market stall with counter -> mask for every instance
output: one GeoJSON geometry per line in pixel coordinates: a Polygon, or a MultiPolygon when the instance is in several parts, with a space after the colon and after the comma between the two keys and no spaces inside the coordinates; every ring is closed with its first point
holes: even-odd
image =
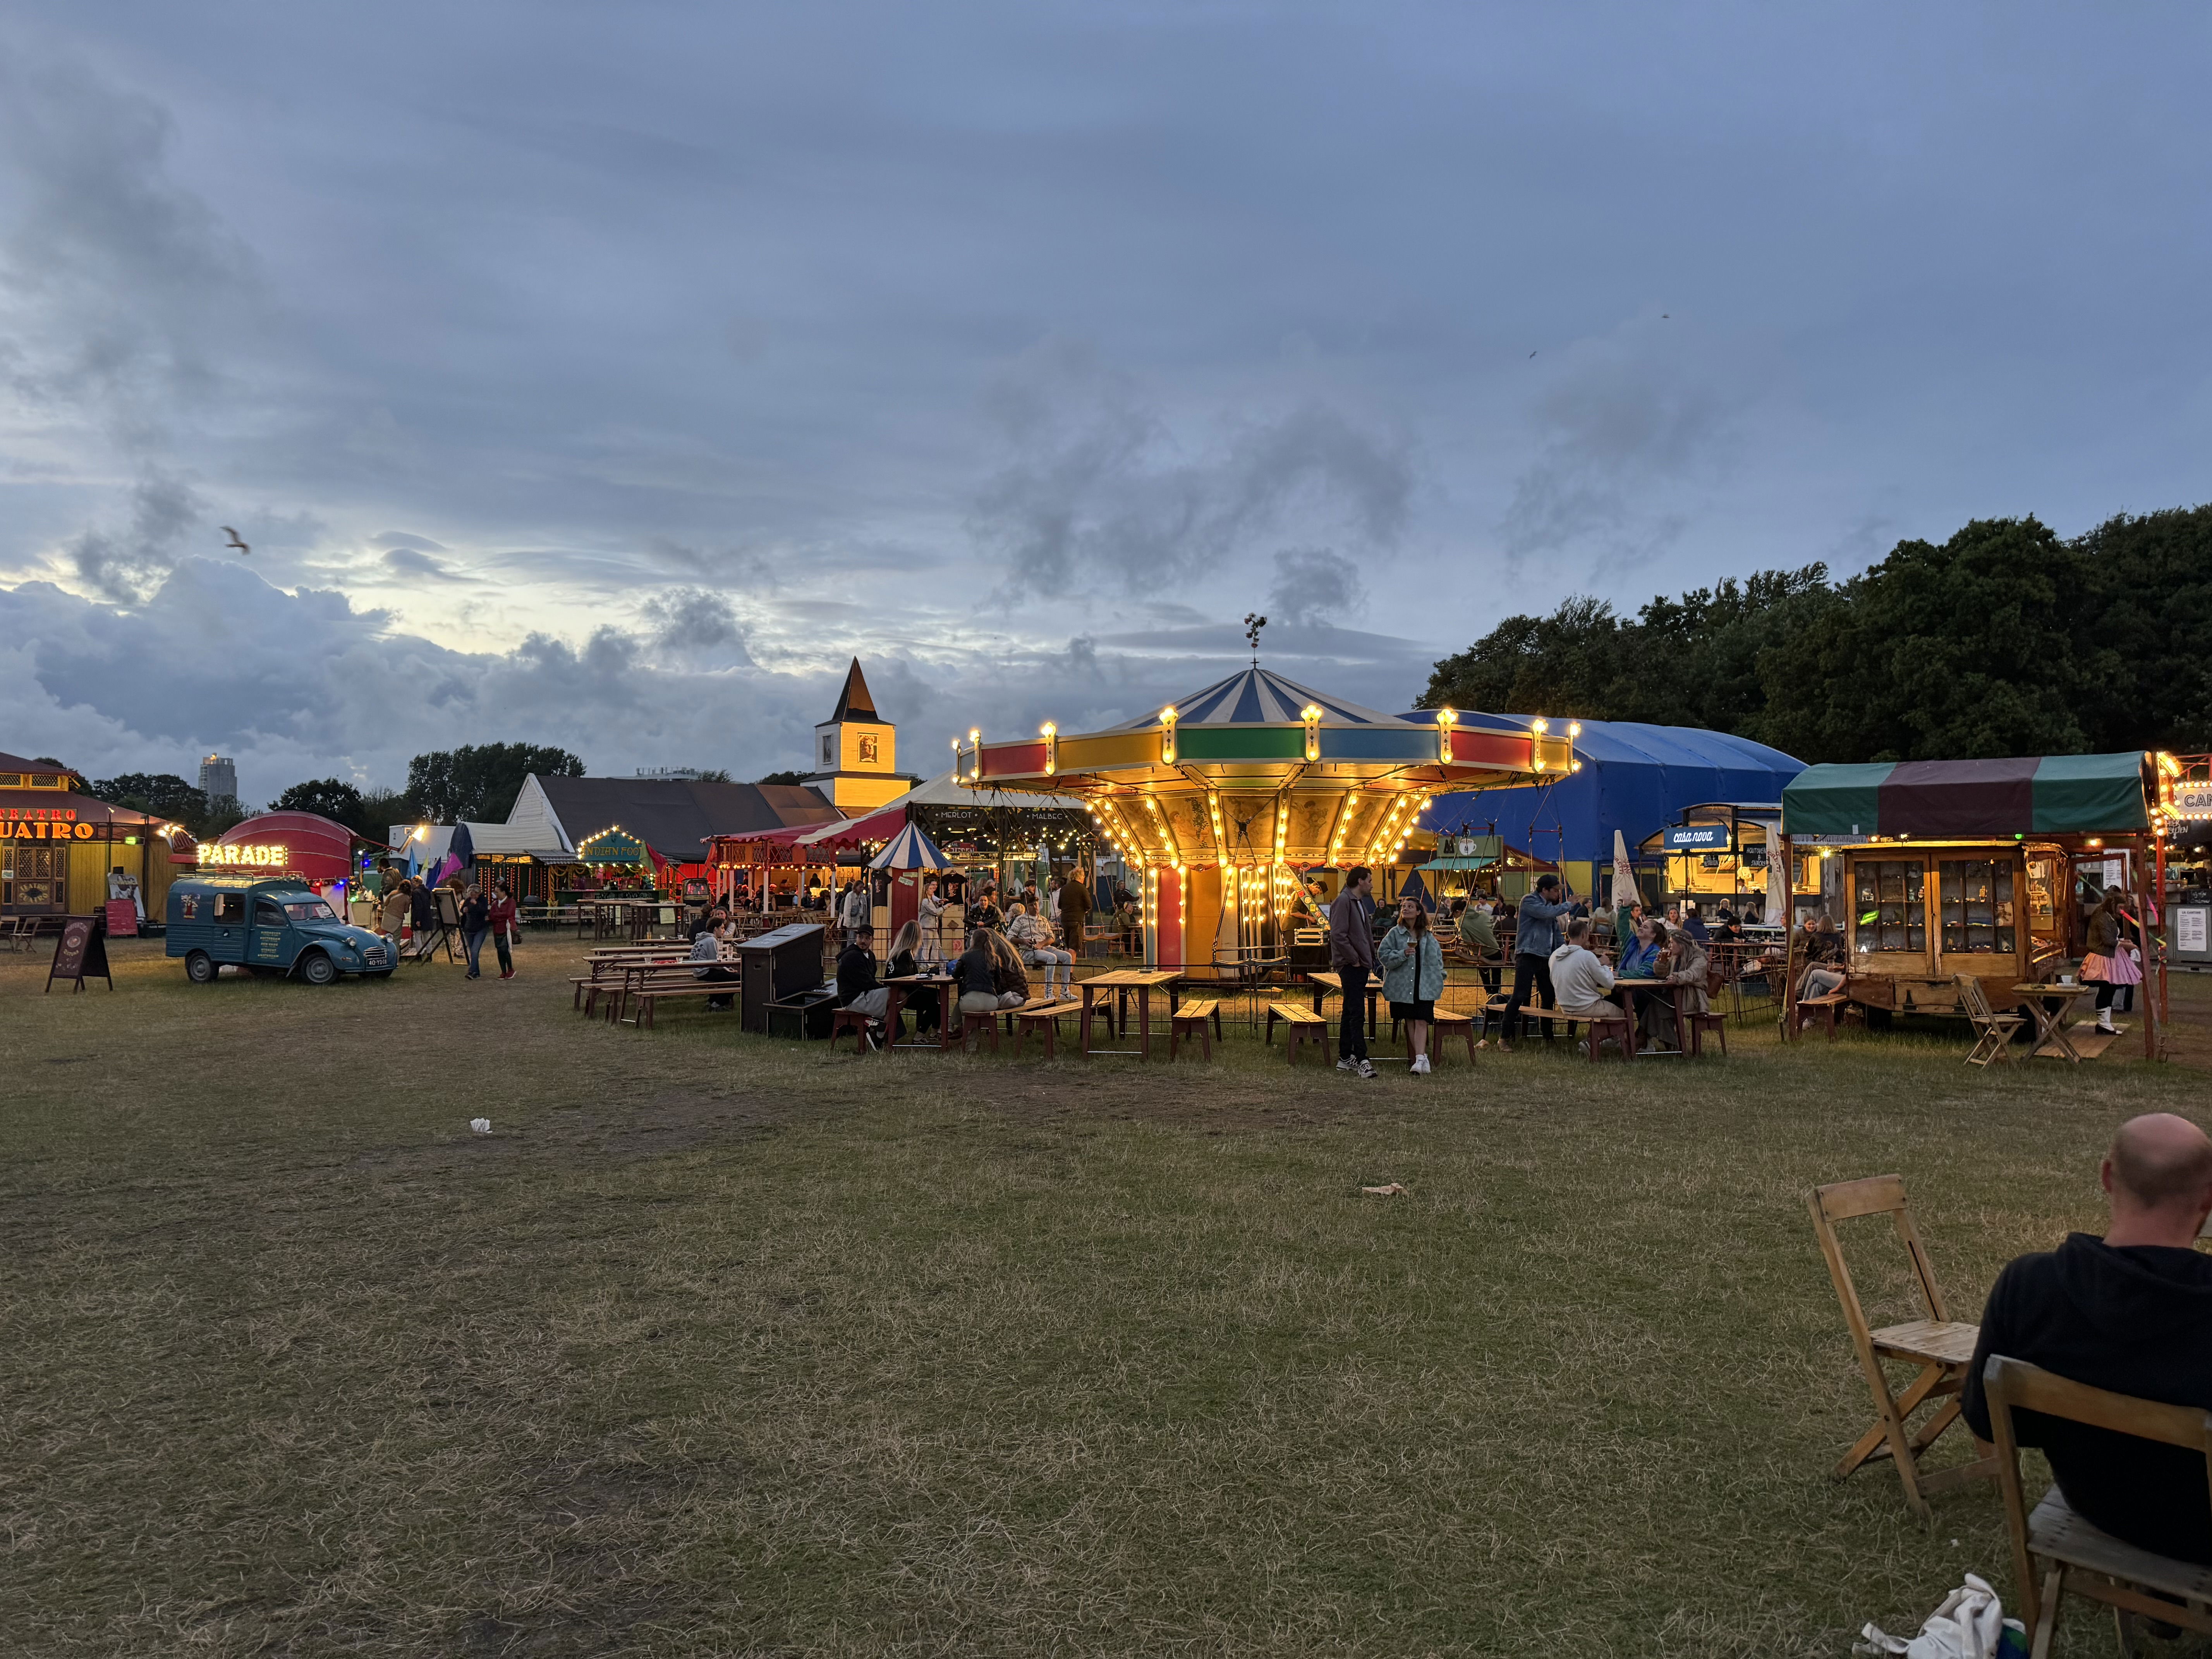
{"type": "MultiPolygon", "coordinates": [[[[1960,975],[1975,981],[1991,1009],[2019,1007],[2029,987],[2064,972],[2083,951],[2085,896],[2122,887],[2130,916],[2148,921],[2161,835],[2172,814],[2162,799],[2170,757],[2132,750],[2119,754],[1817,766],[1801,773],[1784,792],[1782,854],[1841,860],[1845,914],[1839,917],[1847,1001],[1865,1011],[1960,1015],[1960,975]]],[[[2165,978],[2155,948],[2144,951],[2144,1053],[2160,1054],[2166,1013],[2165,978]]],[[[1783,1030],[1796,1035],[1798,963],[1792,957],[1783,1030]]]]}

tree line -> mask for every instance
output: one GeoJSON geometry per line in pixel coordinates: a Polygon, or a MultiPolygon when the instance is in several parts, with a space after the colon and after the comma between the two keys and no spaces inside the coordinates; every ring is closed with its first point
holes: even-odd
{"type": "Polygon", "coordinates": [[[2149,749],[2212,751],[2212,506],[2115,517],[2069,540],[2031,517],[1971,521],[1942,544],[1907,539],[1860,575],[1834,582],[1824,564],[1766,571],[1644,605],[1632,619],[1589,595],[1570,599],[1547,617],[1510,616],[1466,650],[1437,662],[1419,705],[1705,727],[1760,741],[1810,763],[1984,757],[2149,749]]]}

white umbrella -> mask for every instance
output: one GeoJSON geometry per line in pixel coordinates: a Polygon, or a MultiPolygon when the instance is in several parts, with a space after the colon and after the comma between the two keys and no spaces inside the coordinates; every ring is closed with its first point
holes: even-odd
{"type": "Polygon", "coordinates": [[[1622,831],[1617,828],[1614,832],[1613,905],[1617,908],[1638,901],[1639,897],[1622,831]]]}

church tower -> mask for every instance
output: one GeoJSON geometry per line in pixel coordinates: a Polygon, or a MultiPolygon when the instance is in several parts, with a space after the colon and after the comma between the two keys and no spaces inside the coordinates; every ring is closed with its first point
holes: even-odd
{"type": "Polygon", "coordinates": [[[896,726],[879,719],[856,657],[852,662],[836,708],[830,720],[816,726],[815,772],[805,781],[848,816],[860,814],[893,799],[908,790],[910,781],[896,771],[896,726]]]}

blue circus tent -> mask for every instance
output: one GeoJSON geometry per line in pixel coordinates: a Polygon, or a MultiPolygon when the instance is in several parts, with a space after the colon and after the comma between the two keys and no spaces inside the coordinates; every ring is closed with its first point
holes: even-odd
{"type": "MultiPolygon", "coordinates": [[[[1445,834],[1491,832],[1544,860],[1594,866],[1609,864],[1616,830],[1632,851],[1644,839],[1677,820],[1686,807],[1722,801],[1778,807],[1784,787],[1806,767],[1790,755],[1751,740],[1705,729],[1624,722],[1584,721],[1574,747],[1583,768],[1548,784],[1461,793],[1438,797],[1421,817],[1423,827],[1445,834]]],[[[1527,730],[1529,717],[1462,712],[1461,725],[1500,730],[1527,730]]],[[[1568,872],[1579,891],[1589,890],[1589,871],[1568,872]]]]}

